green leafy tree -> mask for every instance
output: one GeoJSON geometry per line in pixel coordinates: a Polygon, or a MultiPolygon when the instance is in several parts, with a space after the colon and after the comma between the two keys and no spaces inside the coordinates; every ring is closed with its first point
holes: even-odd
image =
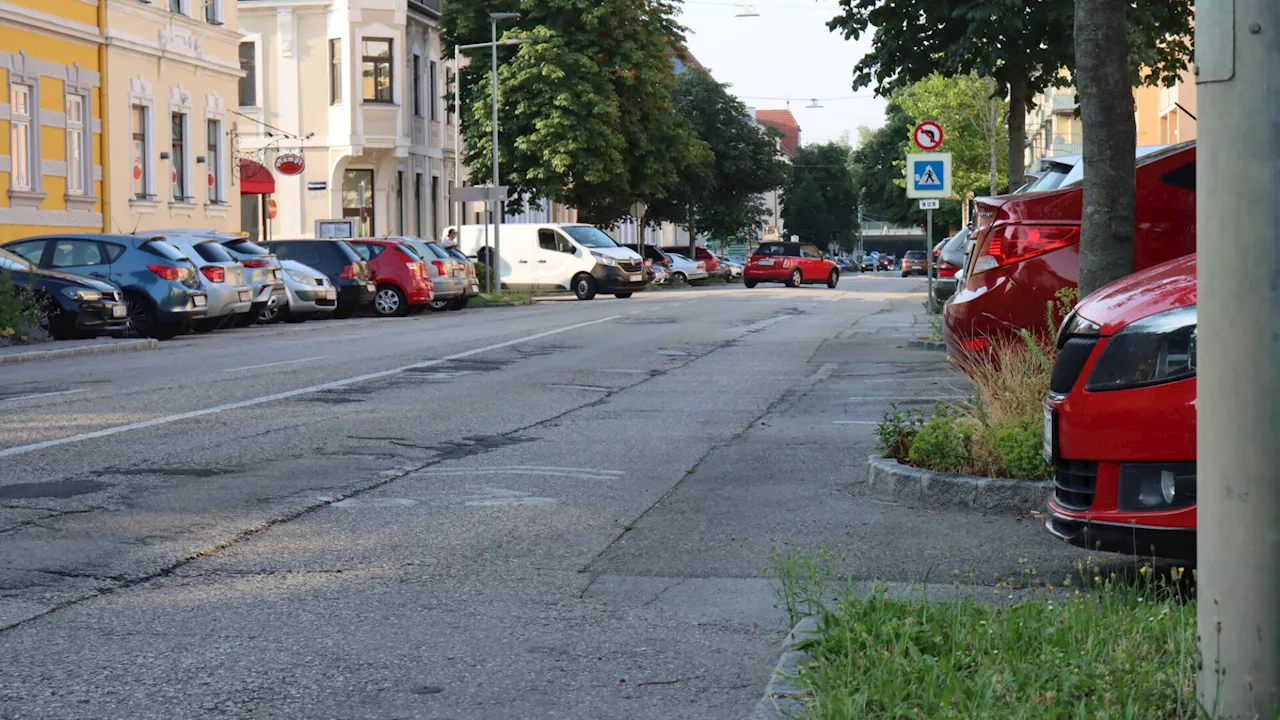
{"type": "Polygon", "coordinates": [[[783,191],[781,215],[788,235],[798,235],[803,242],[816,244],[825,251],[829,243],[837,243],[846,250],[853,250],[856,244],[858,198],[849,164],[850,160],[848,148],[838,143],[826,143],[802,147],[794,158],[791,179],[783,191]]]}
{"type": "Polygon", "coordinates": [[[851,176],[865,213],[883,221],[899,225],[915,224],[912,209],[914,204],[905,197],[905,159],[902,145],[910,136],[914,120],[897,102],[891,101],[887,105],[885,125],[873,130],[865,127],[859,128],[859,144],[850,157],[851,176]]]}
{"type": "MultiPolygon", "coordinates": [[[[687,121],[675,112],[670,95],[675,79],[669,53],[683,40],[683,29],[675,20],[676,4],[667,0],[449,0],[442,17],[447,53],[456,45],[490,40],[489,12],[521,12],[520,20],[503,22],[504,38],[527,38],[527,44],[499,48],[500,145],[501,180],[516,194],[548,198],[578,208],[585,220],[608,225],[629,214],[632,204],[661,199],[687,163],[700,162],[708,151],[687,121]]],[[[465,160],[477,184],[491,179],[491,109],[489,55],[487,49],[476,54],[460,74],[459,115],[467,144],[465,160]]]]}
{"type": "MultiPolygon", "coordinates": [[[[944,129],[944,150],[953,155],[953,189],[960,198],[969,192],[994,195],[1007,184],[1007,168],[1002,168],[999,160],[1007,155],[1007,127],[1008,103],[998,97],[994,80],[979,77],[974,73],[950,77],[935,73],[896,92],[893,99],[912,117],[929,119],[939,122],[944,129]]],[[[903,145],[906,152],[919,152],[908,136],[903,145]]]]}
{"type": "Polygon", "coordinates": [[[750,119],[746,106],[728,92],[728,86],[718,82],[703,68],[691,66],[679,75],[672,99],[676,112],[691,123],[698,136],[711,150],[701,161],[687,164],[674,182],[667,187],[665,195],[648,206],[645,221],[652,223],[666,221],[692,228],[695,233],[726,240],[759,226],[766,212],[761,194],[784,186],[790,166],[778,156],[774,132],[765,133],[750,119]]]}
{"type": "MultiPolygon", "coordinates": [[[[998,94],[1010,99],[1008,165],[1008,177],[1015,186],[1024,175],[1025,115],[1032,97],[1052,85],[1068,83],[1075,64],[1073,0],[840,0],[841,13],[828,23],[829,28],[855,40],[874,29],[872,49],[854,68],[854,89],[876,84],[876,92],[887,96],[936,72],[956,76],[972,72],[995,79],[998,94]]],[[[1133,82],[1170,85],[1186,67],[1192,18],[1191,0],[1131,0],[1127,14],[1129,68],[1133,82]]]]}

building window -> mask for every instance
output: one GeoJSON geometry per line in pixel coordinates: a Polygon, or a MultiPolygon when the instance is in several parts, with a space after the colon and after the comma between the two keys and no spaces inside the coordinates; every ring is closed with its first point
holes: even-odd
{"type": "Polygon", "coordinates": [[[246,73],[239,81],[239,106],[244,107],[253,107],[257,106],[256,87],[256,42],[241,42],[239,46],[239,61],[241,70],[246,73]]]}
{"type": "Polygon", "coordinates": [[[421,61],[420,55],[414,54],[412,58],[411,75],[413,103],[413,114],[417,117],[423,116],[422,107],[421,61]]]}
{"type": "Polygon", "coordinates": [[[405,234],[406,226],[404,175],[404,170],[398,170],[396,181],[397,216],[398,230],[401,235],[405,234]]]}
{"type": "Polygon", "coordinates": [[[430,239],[428,235],[424,232],[423,221],[423,173],[415,173],[415,179],[414,196],[415,232],[417,236],[426,239],[430,239]]]}
{"type": "Polygon", "coordinates": [[[436,61],[430,61],[429,66],[430,100],[430,119],[438,122],[439,118],[438,110],[439,100],[438,65],[436,61]]]}
{"type": "Polygon", "coordinates": [[[209,185],[208,200],[210,204],[220,204],[226,202],[223,193],[223,171],[221,133],[221,123],[217,120],[207,120],[207,147],[206,162],[208,170],[208,181],[209,185]]]}
{"type": "MultiPolygon", "coordinates": [[[[453,68],[446,68],[445,77],[445,92],[451,96],[454,94],[455,74],[453,68]]],[[[448,103],[446,111],[446,121],[448,125],[454,125],[454,110],[453,103],[448,103]]]]}
{"type": "Polygon", "coordinates": [[[186,114],[176,112],[171,114],[171,134],[172,138],[170,160],[172,187],[172,201],[177,202],[187,202],[191,201],[190,190],[186,169],[186,114]]]}
{"type": "Polygon", "coordinates": [[[372,38],[363,40],[362,68],[363,86],[363,97],[366,102],[393,103],[392,81],[393,77],[393,69],[392,40],[372,38]]]}
{"type": "Polygon", "coordinates": [[[220,9],[221,0],[201,0],[204,4],[204,18],[207,23],[221,26],[220,9]]]}
{"type": "Polygon", "coordinates": [[[68,195],[86,195],[89,182],[88,171],[91,165],[86,140],[86,96],[69,93],[66,97],[66,113],[67,169],[66,191],[68,195]]]}
{"type": "Polygon", "coordinates": [[[12,84],[10,88],[10,142],[11,164],[11,188],[15,190],[33,191],[33,158],[37,156],[34,147],[32,129],[32,115],[35,111],[32,100],[33,90],[32,85],[12,84]]]}
{"type": "Polygon", "coordinates": [[[343,102],[342,61],[341,39],[329,39],[329,87],[331,104],[339,104],[343,102]]]}
{"type": "Polygon", "coordinates": [[[132,105],[132,122],[133,158],[132,173],[134,197],[138,199],[146,199],[150,197],[148,190],[151,172],[150,159],[147,150],[148,141],[147,137],[149,107],[141,105],[132,105]]]}
{"type": "Polygon", "coordinates": [[[169,0],[169,8],[171,12],[176,13],[183,13],[183,0],[169,0]]]}
{"type": "Polygon", "coordinates": [[[440,199],[440,180],[439,176],[433,175],[431,181],[430,209],[429,218],[429,232],[432,239],[439,237],[438,228],[438,219],[437,210],[440,199]]]}
{"type": "Polygon", "coordinates": [[[344,171],[342,190],[343,218],[357,218],[356,232],[358,237],[373,237],[376,233],[376,225],[374,211],[374,170],[356,169],[344,171]]]}

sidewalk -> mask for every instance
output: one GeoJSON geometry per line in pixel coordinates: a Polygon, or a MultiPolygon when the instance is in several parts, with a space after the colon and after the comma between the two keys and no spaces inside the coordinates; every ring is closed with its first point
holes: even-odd
{"type": "Polygon", "coordinates": [[[59,358],[110,353],[152,350],[159,348],[159,342],[154,339],[133,339],[91,338],[93,339],[60,341],[32,344],[17,344],[0,348],[0,364],[7,363],[46,360],[59,358]]]}

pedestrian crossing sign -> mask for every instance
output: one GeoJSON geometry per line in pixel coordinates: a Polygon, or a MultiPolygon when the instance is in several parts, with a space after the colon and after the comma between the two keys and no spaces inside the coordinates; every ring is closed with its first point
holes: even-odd
{"type": "Polygon", "coordinates": [[[907,154],[907,197],[912,199],[923,198],[948,198],[952,193],[951,160],[951,153],[928,152],[907,154]]]}

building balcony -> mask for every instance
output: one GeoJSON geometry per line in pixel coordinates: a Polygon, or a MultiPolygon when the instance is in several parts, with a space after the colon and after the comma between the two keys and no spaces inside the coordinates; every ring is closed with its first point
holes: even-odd
{"type": "Polygon", "coordinates": [[[1078,105],[1075,95],[1072,93],[1060,93],[1052,96],[1051,101],[1051,106],[1054,113],[1070,114],[1074,113],[1078,105]]]}
{"type": "Polygon", "coordinates": [[[1067,155],[1077,155],[1082,153],[1082,143],[1055,142],[1049,149],[1046,157],[1055,157],[1067,155]]]}

